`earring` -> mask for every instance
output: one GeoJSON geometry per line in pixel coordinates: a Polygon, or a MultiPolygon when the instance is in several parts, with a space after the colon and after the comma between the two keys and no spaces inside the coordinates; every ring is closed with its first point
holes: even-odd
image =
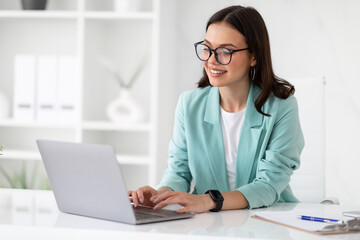
{"type": "Polygon", "coordinates": [[[256,75],[255,66],[254,66],[250,68],[250,75],[252,82],[255,78],[255,73],[256,75]]]}

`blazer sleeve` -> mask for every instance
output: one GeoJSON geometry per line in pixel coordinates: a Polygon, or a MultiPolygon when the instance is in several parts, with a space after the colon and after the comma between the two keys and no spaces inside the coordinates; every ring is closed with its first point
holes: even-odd
{"type": "Polygon", "coordinates": [[[295,169],[299,168],[300,164],[300,154],[304,146],[304,140],[299,120],[297,103],[296,98],[292,96],[285,100],[279,100],[278,102],[279,106],[277,115],[273,124],[268,143],[266,147],[265,152],[258,162],[255,179],[252,182],[237,189],[239,191],[245,196],[249,203],[249,208],[255,208],[272,205],[281,199],[281,193],[289,186],[290,177],[295,169]]]}
{"type": "Polygon", "coordinates": [[[170,142],[169,147],[168,167],[164,174],[160,183],[157,187],[165,186],[169,187],[175,191],[190,192],[190,185],[192,178],[188,164],[188,156],[186,134],[185,121],[186,117],[184,93],[180,96],[178,101],[175,113],[175,119],[174,123],[173,136],[170,142]]]}

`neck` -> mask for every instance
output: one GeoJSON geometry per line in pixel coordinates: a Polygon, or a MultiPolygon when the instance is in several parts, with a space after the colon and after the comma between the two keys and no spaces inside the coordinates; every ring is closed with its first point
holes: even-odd
{"type": "Polygon", "coordinates": [[[246,107],[247,100],[250,89],[250,83],[251,82],[247,81],[242,83],[235,86],[231,86],[219,87],[220,97],[220,104],[223,109],[228,112],[238,112],[242,110],[246,107]]]}

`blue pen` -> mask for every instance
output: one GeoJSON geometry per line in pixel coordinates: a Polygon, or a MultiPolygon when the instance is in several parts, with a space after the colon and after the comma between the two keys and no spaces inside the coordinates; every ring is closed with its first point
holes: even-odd
{"type": "Polygon", "coordinates": [[[299,215],[298,217],[297,215],[298,218],[303,220],[314,221],[328,223],[343,223],[343,221],[341,220],[325,218],[316,217],[308,216],[299,215]]]}

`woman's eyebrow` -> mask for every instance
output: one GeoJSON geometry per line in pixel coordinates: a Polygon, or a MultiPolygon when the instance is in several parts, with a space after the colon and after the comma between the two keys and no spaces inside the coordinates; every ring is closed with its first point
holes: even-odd
{"type": "MultiPolygon", "coordinates": [[[[235,44],[229,43],[226,43],[218,45],[221,47],[230,46],[237,48],[236,47],[238,46],[233,45],[235,44]]],[[[209,41],[205,39],[204,38],[204,42],[209,43],[207,44],[211,45],[210,41],[209,41]]]]}

